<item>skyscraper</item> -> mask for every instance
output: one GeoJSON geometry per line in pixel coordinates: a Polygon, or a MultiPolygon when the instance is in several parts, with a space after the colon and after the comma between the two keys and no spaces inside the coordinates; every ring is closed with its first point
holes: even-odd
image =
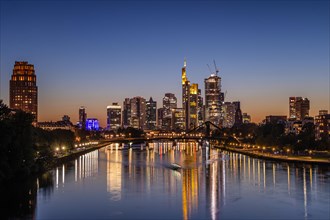
{"type": "Polygon", "coordinates": [[[184,65],[182,69],[182,107],[184,114],[184,124],[185,130],[188,130],[198,126],[198,84],[195,83],[191,84],[187,77],[186,72],[186,60],[184,60],[184,65]]]}
{"type": "Polygon", "coordinates": [[[156,128],[156,119],[157,107],[157,103],[155,100],[154,102],[151,96],[150,98],[146,103],[146,128],[150,130],[155,130],[156,128]]]}
{"type": "Polygon", "coordinates": [[[235,123],[233,123],[237,126],[241,125],[243,123],[242,114],[240,107],[240,101],[236,101],[232,103],[235,105],[235,123]]]}
{"type": "Polygon", "coordinates": [[[118,105],[118,103],[112,103],[112,105],[107,106],[107,129],[110,130],[118,130],[121,126],[121,106],[118,105]]]}
{"type": "Polygon", "coordinates": [[[315,139],[317,140],[326,139],[324,140],[329,140],[330,138],[330,115],[327,110],[320,110],[318,115],[315,118],[315,139]]]}
{"type": "Polygon", "coordinates": [[[177,99],[174,94],[170,93],[166,93],[163,99],[163,109],[164,109],[162,117],[162,129],[169,130],[171,129],[172,119],[172,109],[177,108],[177,99]]]}
{"type": "Polygon", "coordinates": [[[201,94],[201,89],[198,89],[198,98],[197,113],[198,121],[198,125],[201,125],[204,121],[204,113],[203,102],[203,98],[201,94]]]}
{"type": "Polygon", "coordinates": [[[129,98],[125,98],[124,102],[123,103],[122,121],[122,126],[125,128],[129,127],[130,125],[131,127],[131,107],[130,100],[129,98]]]}
{"type": "Polygon", "coordinates": [[[225,127],[231,128],[235,123],[235,119],[236,107],[234,103],[230,102],[225,102],[222,107],[223,111],[223,119],[222,126],[225,127]]]}
{"type": "Polygon", "coordinates": [[[185,120],[184,121],[184,126],[187,131],[190,125],[190,86],[190,82],[187,77],[186,74],[186,58],[184,61],[184,65],[182,68],[182,107],[185,120]]]}
{"type": "Polygon", "coordinates": [[[157,126],[159,129],[163,129],[163,122],[164,110],[165,112],[164,108],[158,108],[157,111],[157,126]]]}
{"type": "Polygon", "coordinates": [[[19,109],[32,114],[33,118],[33,122],[36,123],[38,119],[38,89],[36,85],[36,77],[34,67],[35,66],[24,61],[15,61],[13,72],[10,82],[10,109],[19,109]]]}
{"type": "Polygon", "coordinates": [[[289,100],[289,119],[294,120],[303,120],[304,118],[309,116],[310,102],[307,98],[297,97],[290,97],[289,100]]]}
{"type": "Polygon", "coordinates": [[[219,126],[221,123],[221,107],[222,103],[221,92],[221,78],[215,74],[211,74],[211,76],[204,80],[205,84],[205,121],[209,121],[219,126]]]}
{"type": "Polygon", "coordinates": [[[146,116],[146,101],[144,98],[140,97],[135,97],[131,99],[130,100],[131,115],[130,122],[130,126],[134,128],[143,129],[145,128],[146,116]]]}
{"type": "Polygon", "coordinates": [[[185,129],[185,117],[184,110],[181,108],[175,108],[173,109],[172,110],[172,129],[176,131],[180,131],[185,129]]]}
{"type": "Polygon", "coordinates": [[[83,129],[87,128],[86,127],[86,123],[87,115],[86,110],[84,106],[81,106],[79,109],[79,127],[83,129]]]}
{"type": "Polygon", "coordinates": [[[189,99],[189,117],[190,119],[189,128],[192,129],[198,126],[198,84],[194,83],[190,86],[189,99]]]}

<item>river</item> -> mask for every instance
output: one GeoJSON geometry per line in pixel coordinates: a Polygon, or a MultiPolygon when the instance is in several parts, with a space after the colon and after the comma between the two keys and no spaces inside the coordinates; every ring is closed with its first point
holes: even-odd
{"type": "Polygon", "coordinates": [[[224,151],[211,147],[203,147],[197,142],[178,142],[174,147],[172,142],[157,142],[149,144],[149,149],[138,147],[134,149],[118,150],[115,144],[86,154],[68,163],[61,165],[37,178],[32,178],[26,182],[15,184],[2,195],[2,202],[5,201],[3,215],[7,218],[52,219],[307,219],[329,219],[330,213],[330,166],[325,166],[297,163],[276,162],[253,158],[241,154],[224,151]],[[183,166],[178,170],[170,169],[173,162],[183,166]]]}

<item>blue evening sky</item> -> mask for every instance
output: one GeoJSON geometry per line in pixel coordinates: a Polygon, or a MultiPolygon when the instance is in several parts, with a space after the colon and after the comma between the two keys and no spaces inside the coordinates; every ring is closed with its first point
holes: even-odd
{"type": "Polygon", "coordinates": [[[319,109],[329,109],[329,1],[296,1],[292,0],[272,1],[102,1],[62,1],[58,0],[38,1],[9,1],[1,0],[0,23],[0,52],[1,90],[0,97],[9,105],[9,80],[15,60],[25,60],[35,65],[39,90],[39,121],[51,120],[56,121],[65,114],[69,115],[74,123],[78,119],[78,107],[86,105],[88,117],[95,117],[100,119],[102,126],[106,121],[106,106],[114,102],[122,103],[125,97],[144,96],[147,100],[151,96],[158,101],[157,108],[161,107],[162,98],[166,92],[174,92],[181,103],[181,70],[184,58],[187,57],[187,75],[190,82],[198,83],[204,97],[204,79],[210,75],[207,64],[213,69],[213,59],[220,69],[223,91],[227,91],[226,101],[241,101],[242,111],[252,115],[252,121],[259,122],[267,115],[288,115],[288,96],[300,96],[309,98],[311,102],[311,116],[317,115],[319,109]]]}

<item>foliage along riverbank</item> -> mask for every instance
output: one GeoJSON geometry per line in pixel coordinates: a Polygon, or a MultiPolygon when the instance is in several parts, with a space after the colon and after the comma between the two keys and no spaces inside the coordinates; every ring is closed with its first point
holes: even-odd
{"type": "Polygon", "coordinates": [[[74,135],[73,131],[63,130],[45,131],[32,125],[33,120],[32,115],[18,110],[13,111],[10,109],[0,101],[0,183],[8,181],[23,179],[30,175],[43,172],[51,167],[54,162],[54,147],[59,146],[65,146],[68,150],[74,148],[74,135]]]}

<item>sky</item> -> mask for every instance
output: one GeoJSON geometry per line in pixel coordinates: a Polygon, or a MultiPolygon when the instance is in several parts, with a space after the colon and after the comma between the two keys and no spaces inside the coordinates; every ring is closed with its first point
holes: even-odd
{"type": "Polygon", "coordinates": [[[185,57],[187,61],[187,76],[191,83],[198,83],[204,97],[204,81],[210,74],[207,64],[214,70],[213,59],[220,70],[219,76],[222,80],[222,91],[226,93],[225,101],[240,101],[242,111],[250,114],[253,122],[260,122],[268,115],[288,115],[290,96],[308,97],[311,104],[310,116],[315,116],[321,108],[329,110],[330,95],[329,60],[329,0],[316,1],[286,0],[276,1],[147,1],[110,1],[102,0],[90,1],[64,0],[30,1],[0,0],[0,98],[9,106],[9,81],[15,61],[27,61],[35,65],[39,95],[38,121],[58,121],[64,115],[69,115],[74,123],[78,120],[78,110],[81,105],[86,107],[87,117],[98,118],[103,127],[106,123],[106,106],[118,101],[121,106],[124,99],[139,96],[156,99],[158,108],[162,107],[162,99],[165,93],[175,93],[181,108],[181,70],[185,57]]]}

